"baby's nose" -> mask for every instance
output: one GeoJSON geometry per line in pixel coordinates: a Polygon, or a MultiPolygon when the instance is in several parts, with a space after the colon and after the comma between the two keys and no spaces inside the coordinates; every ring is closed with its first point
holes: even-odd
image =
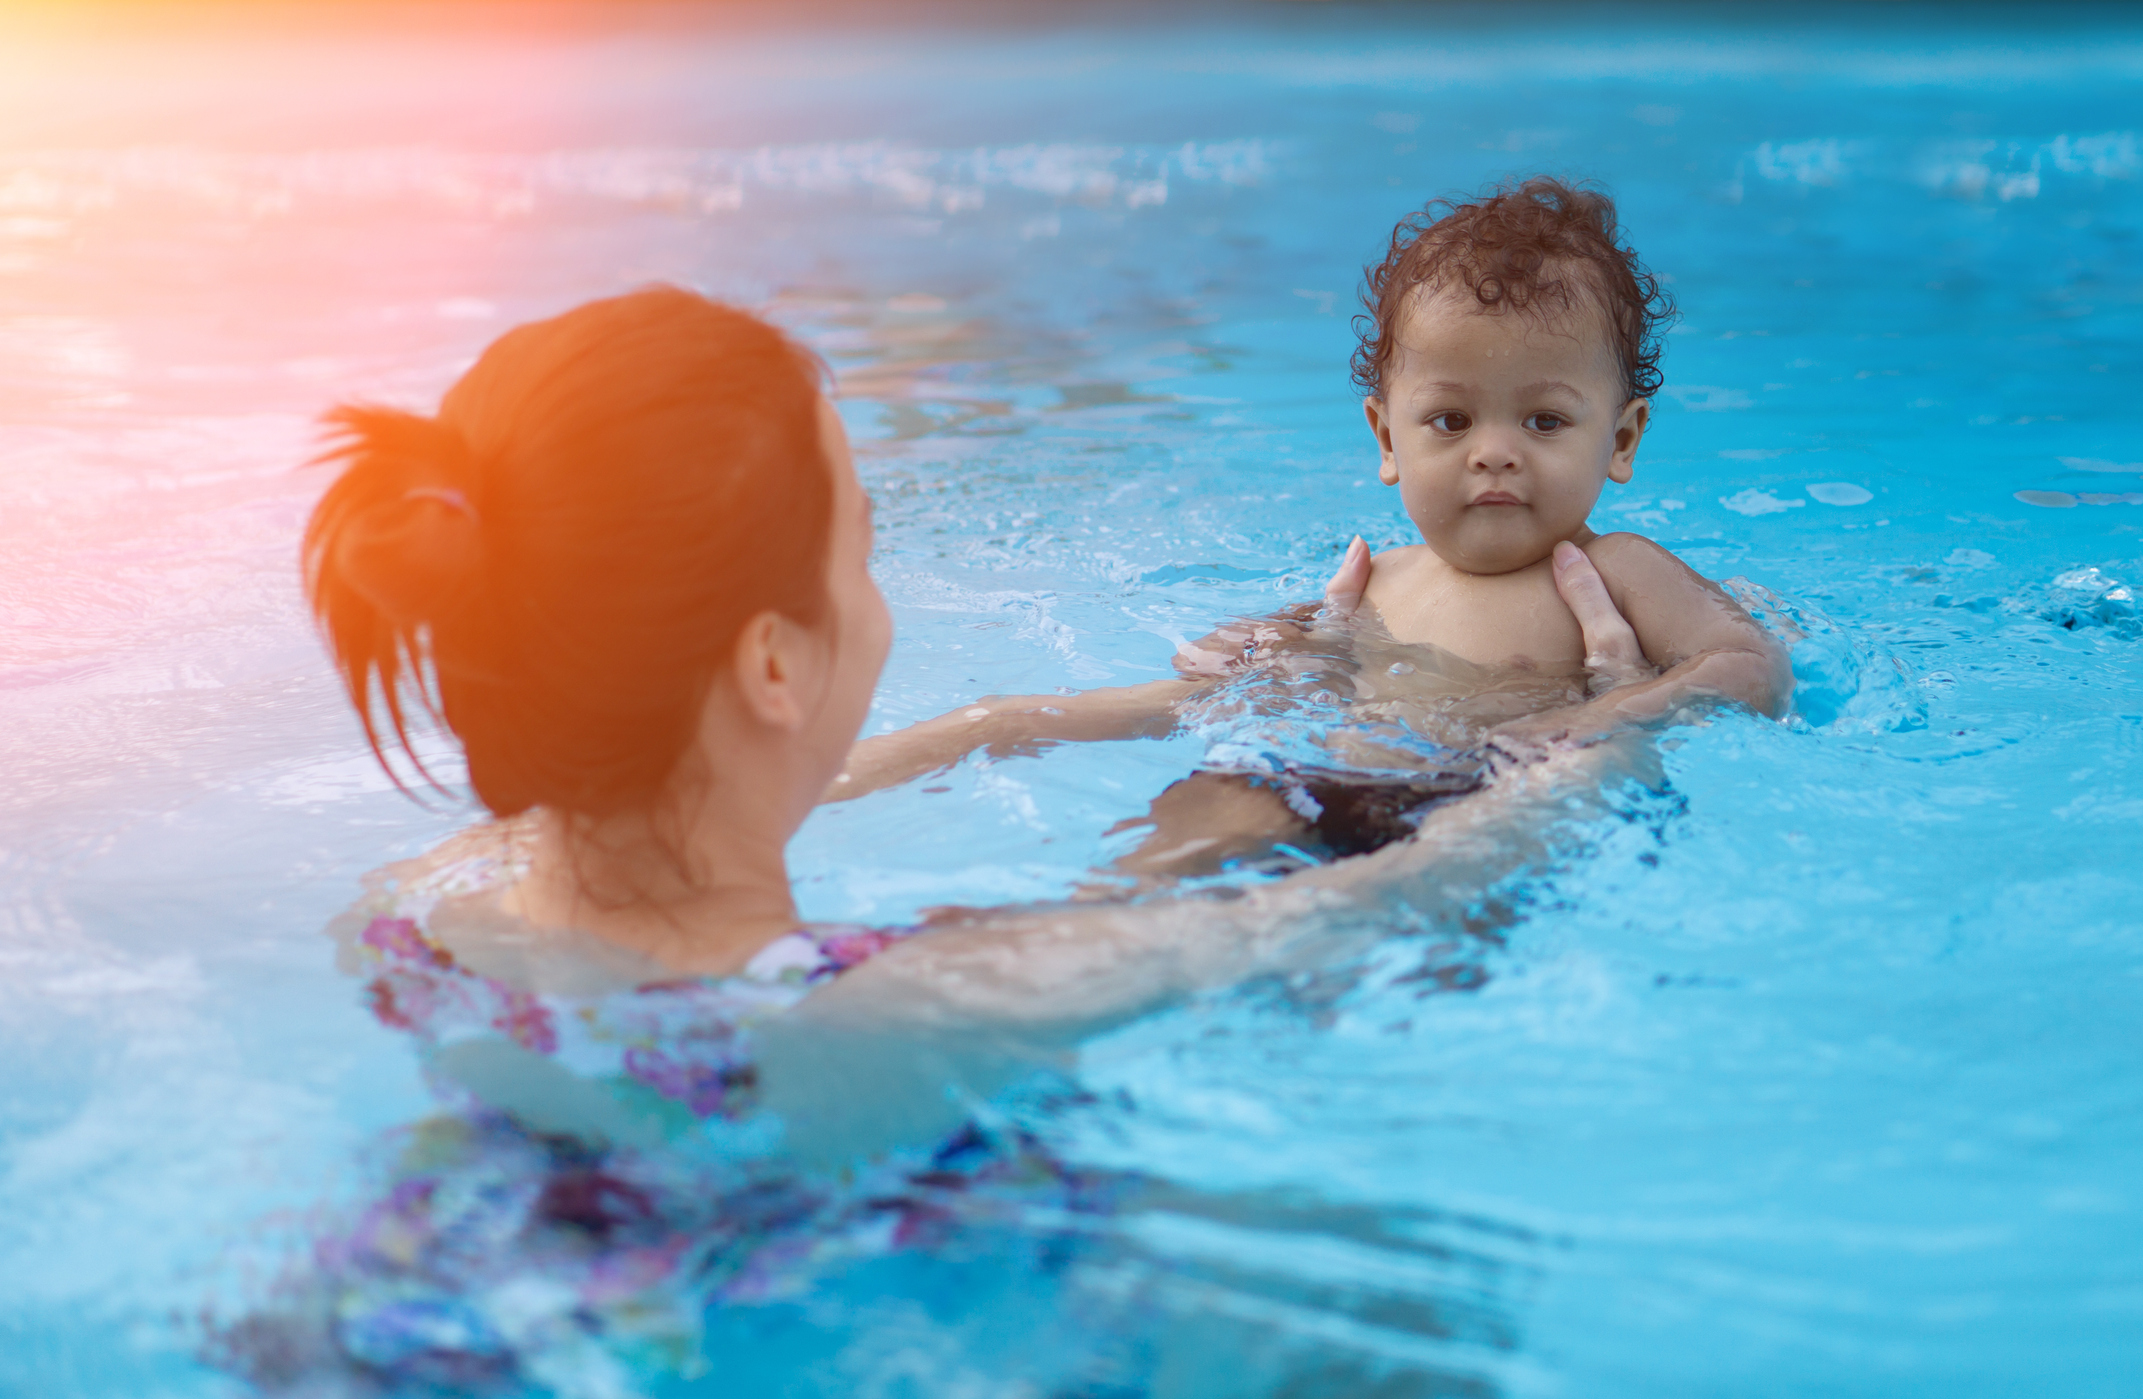
{"type": "Polygon", "coordinates": [[[1486,430],[1478,431],[1471,444],[1468,467],[1472,470],[1493,473],[1517,471],[1523,463],[1522,443],[1507,428],[1500,425],[1483,425],[1486,430]]]}

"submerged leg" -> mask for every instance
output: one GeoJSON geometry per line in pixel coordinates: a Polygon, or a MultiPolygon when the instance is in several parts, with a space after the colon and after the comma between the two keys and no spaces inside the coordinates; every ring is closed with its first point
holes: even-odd
{"type": "Polygon", "coordinates": [[[1231,862],[1271,857],[1276,846],[1308,840],[1311,827],[1275,790],[1241,774],[1200,771],[1178,781],[1156,797],[1145,815],[1118,823],[1109,833],[1151,826],[1151,833],[1135,848],[1112,862],[1102,873],[1119,877],[1108,885],[1089,886],[1089,893],[1138,893],[1169,881],[1218,873],[1231,862]]]}

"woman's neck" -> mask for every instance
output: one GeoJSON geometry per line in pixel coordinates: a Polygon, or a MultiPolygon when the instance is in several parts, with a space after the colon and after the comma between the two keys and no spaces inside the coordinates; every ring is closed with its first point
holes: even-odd
{"type": "Polygon", "coordinates": [[[529,874],[506,894],[507,910],[539,927],[573,928],[637,953],[683,975],[723,975],[739,970],[764,946],[798,926],[781,843],[764,837],[765,824],[739,820],[710,800],[690,819],[665,820],[653,813],[635,812],[595,820],[548,810],[538,811],[529,874]]]}

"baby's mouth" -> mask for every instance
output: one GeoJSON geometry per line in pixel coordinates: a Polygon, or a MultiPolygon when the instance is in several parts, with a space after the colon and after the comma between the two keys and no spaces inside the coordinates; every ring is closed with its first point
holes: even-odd
{"type": "Polygon", "coordinates": [[[1517,506],[1525,503],[1513,494],[1498,490],[1491,490],[1475,498],[1470,504],[1477,506],[1487,505],[1496,506],[1517,506]]]}

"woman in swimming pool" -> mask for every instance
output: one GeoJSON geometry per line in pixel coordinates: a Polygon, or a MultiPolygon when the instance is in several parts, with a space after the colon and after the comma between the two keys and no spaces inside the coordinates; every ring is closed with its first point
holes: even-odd
{"type": "Polygon", "coordinates": [[[730,974],[797,925],[782,848],[846,757],[890,644],[890,616],[868,573],[870,512],[812,358],[760,320],[679,290],[658,289],[596,303],[504,335],[446,396],[436,420],[369,408],[337,411],[343,472],[317,507],[304,543],[309,593],[377,750],[373,695],[396,739],[404,735],[405,693],[430,694],[466,752],[470,785],[521,853],[486,911],[532,927],[576,928],[666,974],[730,974]]]}
{"type": "Polygon", "coordinates": [[[708,1306],[781,1296],[833,1262],[929,1239],[1040,1195],[1052,1219],[1113,1207],[1134,1184],[1065,1169],[1018,1130],[977,1128],[963,1102],[1047,1063],[1071,1035],[1298,954],[1328,955],[1349,921],[1308,917],[1396,892],[1419,910],[1462,910],[1535,850],[1549,819],[1599,776],[1550,759],[1431,815],[1428,837],[1215,902],[966,911],[905,932],[800,925],[788,885],[783,848],[846,761],[889,647],[890,616],[868,573],[870,511],[814,358],[751,314],[661,287],[595,303],[507,333],[448,393],[436,417],[350,407],[333,414],[341,471],[316,508],[304,544],[307,589],[376,752],[409,745],[410,704],[434,710],[464,747],[470,785],[495,818],[381,875],[332,930],[381,1021],[411,1033],[448,1111],[399,1133],[389,1181],[362,1215],[321,1243],[275,1305],[223,1331],[225,1360],[262,1378],[344,1369],[474,1393],[613,1363],[618,1346],[690,1373],[708,1306]]]}

